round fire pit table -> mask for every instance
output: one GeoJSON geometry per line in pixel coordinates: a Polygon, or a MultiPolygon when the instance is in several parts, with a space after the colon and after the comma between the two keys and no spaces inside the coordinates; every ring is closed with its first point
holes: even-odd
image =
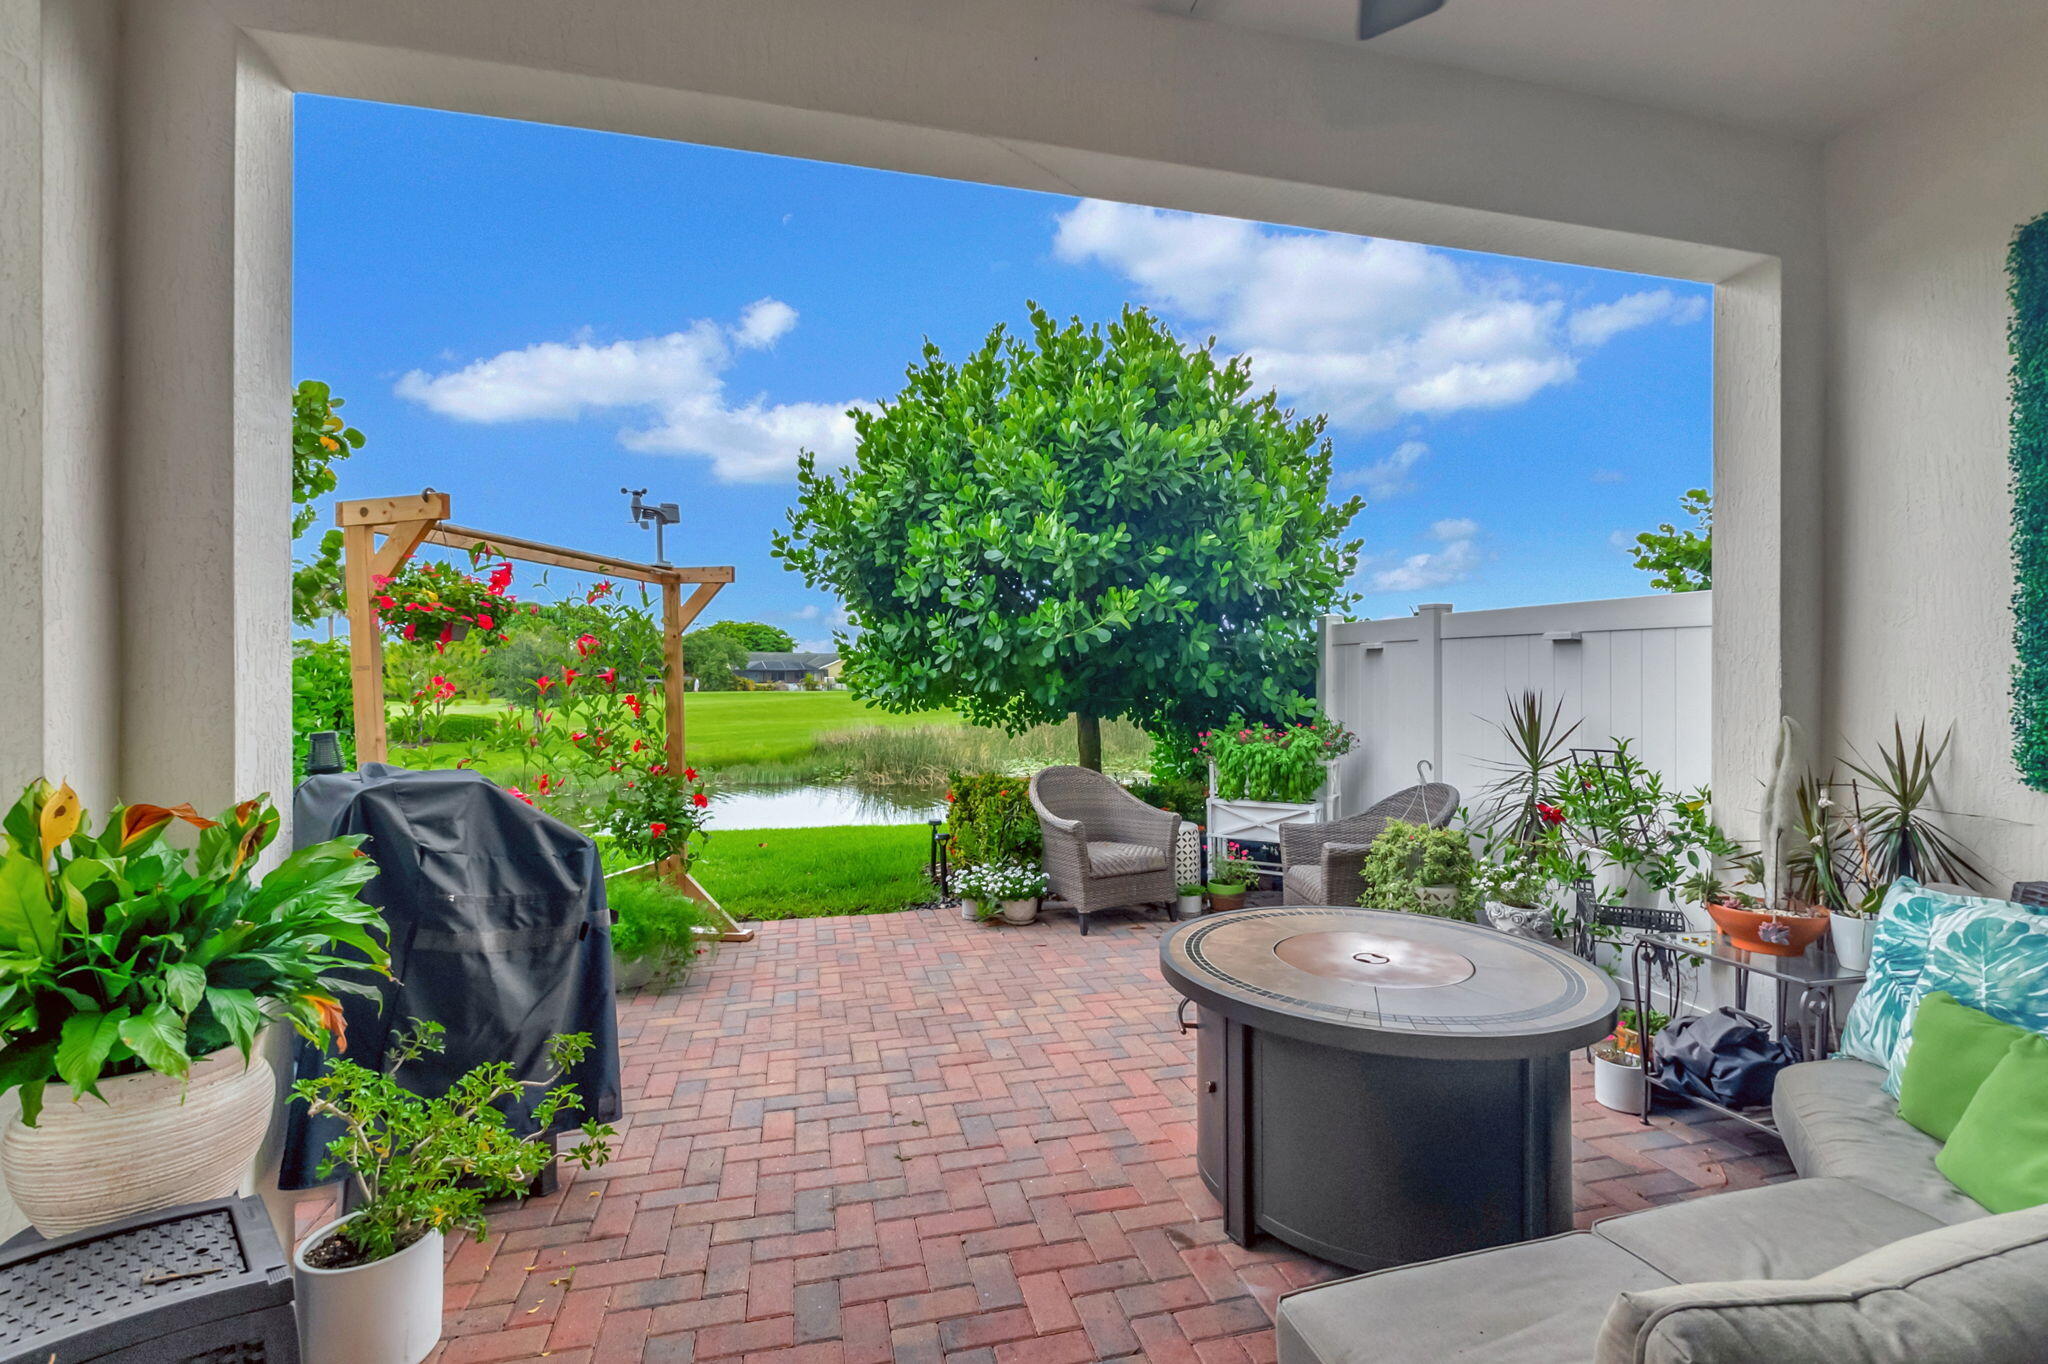
{"type": "Polygon", "coordinates": [[[1197,1008],[1198,1154],[1202,1177],[1224,1206],[1226,1232],[1241,1245],[1262,1230],[1314,1255],[1357,1270],[1377,1269],[1567,1231],[1573,1216],[1568,1111],[1570,1050],[1605,1037],[1614,1027],[1619,991],[1606,974],[1557,948],[1460,921],[1352,908],[1287,906],[1198,919],[1170,931],[1160,949],[1163,976],[1197,1008]]]}

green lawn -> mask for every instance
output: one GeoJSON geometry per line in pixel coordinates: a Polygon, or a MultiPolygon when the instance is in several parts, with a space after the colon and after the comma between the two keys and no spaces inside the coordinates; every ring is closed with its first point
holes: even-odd
{"type": "Polygon", "coordinates": [[[750,830],[715,829],[692,871],[700,883],[738,920],[763,920],[894,911],[933,899],[934,891],[923,875],[930,848],[930,829],[922,824],[750,830]]]}

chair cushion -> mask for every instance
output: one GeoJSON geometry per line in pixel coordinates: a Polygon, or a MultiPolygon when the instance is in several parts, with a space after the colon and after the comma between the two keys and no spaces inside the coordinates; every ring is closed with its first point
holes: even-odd
{"type": "Polygon", "coordinates": [[[1094,874],[1100,876],[1118,876],[1165,870],[1168,865],[1167,851],[1160,847],[1109,841],[1091,841],[1087,845],[1090,866],[1094,874]]]}
{"type": "Polygon", "coordinates": [[[1292,905],[1321,905],[1326,903],[1323,871],[1319,865],[1306,864],[1287,869],[1283,876],[1283,890],[1282,903],[1292,905]]]}
{"type": "Polygon", "coordinates": [[[1729,1192],[1605,1219],[1593,1228],[1593,1233],[1623,1248],[1677,1282],[1724,1279],[1802,1279],[1826,1271],[1894,1241],[1944,1225],[1939,1220],[1854,1183],[1837,1178],[1814,1178],[1729,1192]]]}
{"type": "Polygon", "coordinates": [[[1354,1277],[1283,1297],[1276,1316],[1279,1364],[1437,1364],[1441,1360],[1472,1364],[1569,1364],[1590,1361],[1598,1328],[1618,1292],[1667,1286],[1669,1279],[1599,1236],[1578,1232],[1354,1277]]]}
{"type": "Polygon", "coordinates": [[[1934,1166],[1940,1143],[1898,1118],[1893,1101],[1882,1092],[1883,1070],[1860,1061],[1841,1059],[1791,1065],[1778,1075],[1772,1111],[1796,1169],[1804,1176],[1840,1176],[1948,1224],[1984,1217],[1985,1209],[1955,1188],[1934,1166]]]}
{"type": "Polygon", "coordinates": [[[1904,1364],[2036,1364],[2048,1335],[2048,1294],[2040,1290],[2048,1275],[2048,1207],[1934,1229],[1881,1248],[1810,1279],[1699,1283],[1621,1292],[1600,1331],[1597,1364],[1749,1364],[1753,1361],[1862,1360],[1904,1364]]]}

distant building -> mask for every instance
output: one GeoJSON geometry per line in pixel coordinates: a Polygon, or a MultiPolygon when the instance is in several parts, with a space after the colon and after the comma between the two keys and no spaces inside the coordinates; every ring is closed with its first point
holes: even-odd
{"type": "Polygon", "coordinates": [[[839,654],[830,652],[750,652],[745,666],[736,671],[738,676],[754,684],[785,688],[796,688],[806,686],[832,688],[840,685],[839,674],[844,662],[839,654]]]}

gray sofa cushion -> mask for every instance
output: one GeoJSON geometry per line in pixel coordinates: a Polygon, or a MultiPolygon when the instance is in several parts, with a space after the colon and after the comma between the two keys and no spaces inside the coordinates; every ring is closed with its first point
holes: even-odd
{"type": "Polygon", "coordinates": [[[1782,1071],[1777,1080],[1772,1110],[1795,1167],[1802,1175],[1842,1177],[1948,1224],[1984,1217],[1987,1210],[1955,1188],[1934,1166],[1940,1143],[1898,1118],[1896,1101],[1881,1091],[1885,1071],[1860,1061],[1845,1059],[1796,1064],[1782,1071]]]}
{"type": "Polygon", "coordinates": [[[2048,1332],[2048,1206],[1939,1228],[1884,1247],[1816,1277],[1802,1280],[1707,1283],[1621,1293],[1601,1329],[1597,1364],[1748,1364],[1752,1361],[1856,1360],[1879,1364],[2039,1364],[2048,1332]]]}
{"type": "Polygon", "coordinates": [[[1667,1286],[1670,1280],[1604,1239],[1580,1232],[1340,1280],[1284,1297],[1276,1314],[1279,1364],[1436,1364],[1440,1361],[1486,1364],[1582,1364],[1591,1360],[1600,1325],[1618,1292],[1667,1286]]]}
{"type": "Polygon", "coordinates": [[[1323,871],[1319,865],[1301,865],[1286,870],[1283,877],[1283,903],[1291,905],[1320,905],[1326,902],[1323,871]]]}
{"type": "Polygon", "coordinates": [[[1815,1178],[1724,1193],[1606,1219],[1595,1226],[1593,1233],[1625,1249],[1675,1281],[1809,1278],[1890,1243],[1944,1225],[1936,1219],[1847,1180],[1815,1178]]]}

